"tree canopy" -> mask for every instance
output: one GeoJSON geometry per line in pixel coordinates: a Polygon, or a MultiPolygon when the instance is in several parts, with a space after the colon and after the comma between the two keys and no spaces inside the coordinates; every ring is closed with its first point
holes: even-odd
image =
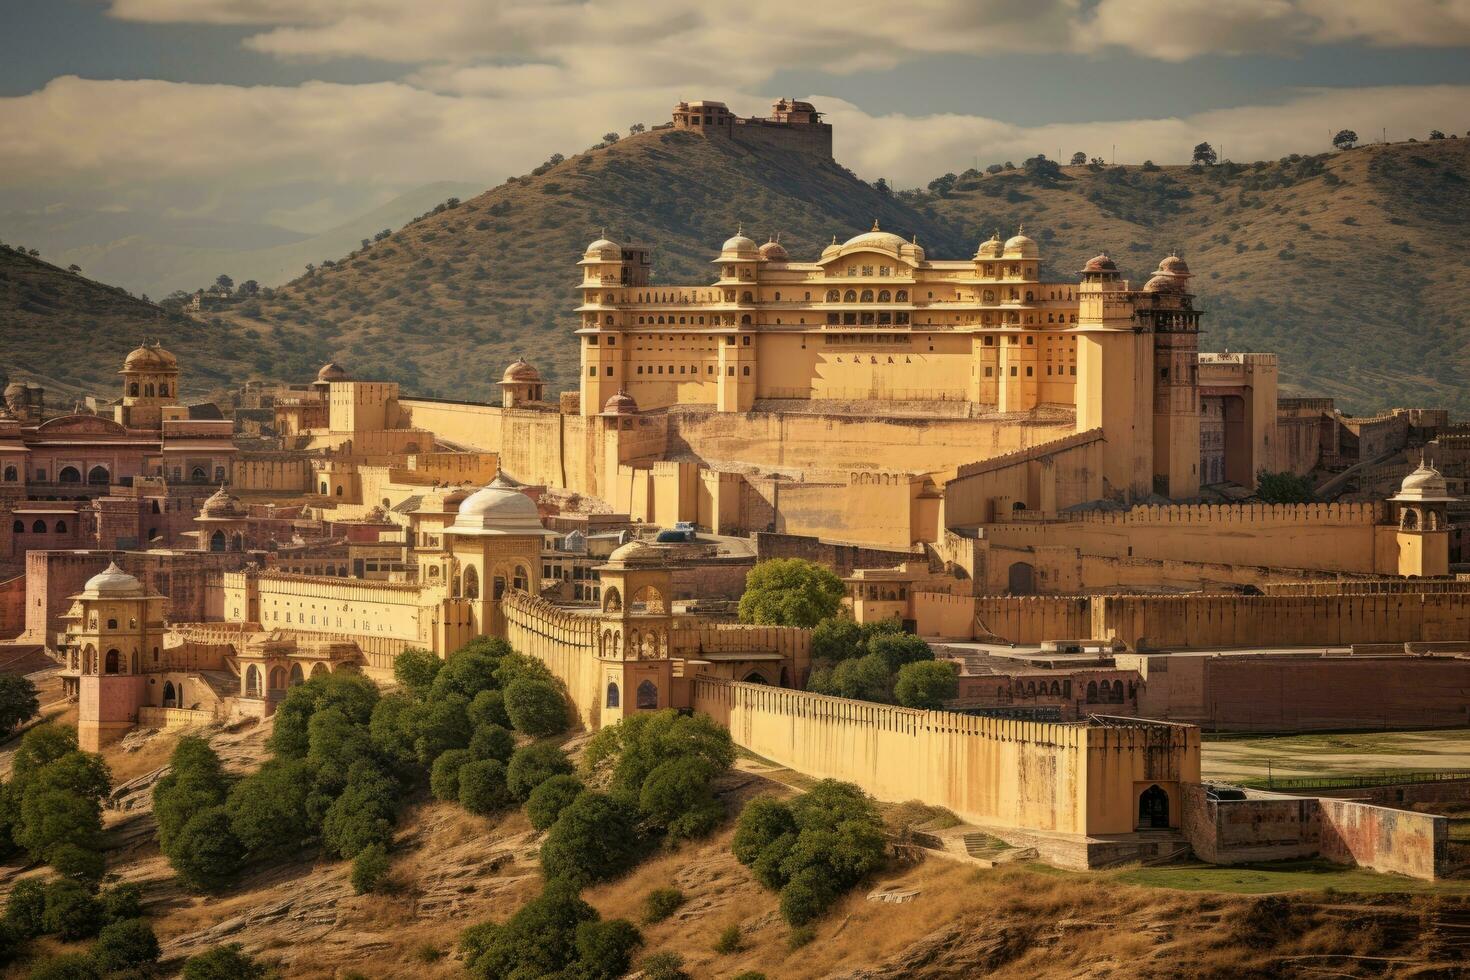
{"type": "Polygon", "coordinates": [[[739,602],[739,617],[741,622],[763,625],[814,627],[822,620],[834,616],[840,606],[844,591],[841,579],[828,569],[801,558],[762,560],[747,573],[745,590],[739,602]]]}

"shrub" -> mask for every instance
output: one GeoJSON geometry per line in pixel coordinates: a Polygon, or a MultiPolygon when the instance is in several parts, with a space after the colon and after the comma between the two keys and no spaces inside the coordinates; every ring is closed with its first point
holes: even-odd
{"type": "Polygon", "coordinates": [[[622,918],[602,922],[584,922],[577,926],[575,936],[577,958],[575,975],[586,980],[616,980],[630,971],[633,952],[643,941],[640,933],[632,924],[622,918]]]}
{"type": "Polygon", "coordinates": [[[45,906],[42,921],[42,932],[49,934],[55,934],[66,942],[95,936],[105,923],[105,910],[100,900],[88,889],[79,883],[64,880],[51,883],[45,890],[45,906]]]}
{"type": "Polygon", "coordinates": [[[316,787],[325,792],[333,794],[340,792],[346,785],[349,773],[357,763],[377,759],[367,723],[355,722],[342,708],[328,705],[315,711],[308,724],[308,751],[305,760],[314,772],[316,787]]]}
{"type": "Polygon", "coordinates": [[[39,701],[34,684],[23,675],[15,674],[0,675],[0,732],[7,733],[36,716],[39,711],[39,701]]]}
{"type": "Polygon", "coordinates": [[[705,716],[684,716],[673,710],[636,714],[600,731],[589,744],[583,761],[592,770],[611,769],[610,793],[621,800],[638,807],[639,813],[652,825],[668,833],[674,839],[699,836],[713,828],[723,818],[723,809],[714,798],[710,784],[734,762],[734,745],[727,730],[705,716]]]}
{"type": "Polygon", "coordinates": [[[411,695],[404,692],[392,692],[381,698],[374,708],[369,724],[369,734],[374,748],[383,759],[405,771],[419,765],[414,749],[415,727],[424,707],[411,695]]]}
{"type": "Polygon", "coordinates": [[[533,828],[543,831],[553,825],[561,813],[583,790],[583,783],[573,775],[562,774],[549,777],[531,791],[525,803],[525,812],[533,828]]]}
{"type": "Polygon", "coordinates": [[[469,812],[481,815],[486,815],[509,806],[513,801],[506,785],[506,766],[501,762],[492,758],[467,762],[459,771],[459,802],[469,812]]]}
{"type": "Polygon", "coordinates": [[[920,661],[932,661],[934,657],[931,647],[923,640],[912,634],[899,632],[882,634],[872,637],[868,643],[869,655],[877,655],[882,657],[890,673],[897,672],[903,665],[920,661]]]}
{"type": "Polygon", "coordinates": [[[390,840],[398,803],[398,785],[372,766],[360,763],[353,767],[346,788],[327,810],[322,823],[322,840],[328,851],[342,858],[351,858],[370,845],[376,843],[386,846],[390,840]]]}
{"type": "Polygon", "coordinates": [[[814,627],[811,638],[811,659],[834,662],[860,655],[864,639],[862,630],[854,620],[841,616],[824,619],[814,627]]]}
{"type": "Polygon", "coordinates": [[[153,929],[145,919],[134,918],[113,923],[102,928],[92,949],[92,956],[98,968],[105,974],[143,966],[157,961],[160,954],[160,947],[153,929]]]}
{"type": "Polygon", "coordinates": [[[16,882],[8,897],[5,909],[5,921],[21,939],[33,938],[44,933],[44,916],[46,904],[46,884],[38,878],[27,878],[16,882]]]}
{"type": "Polygon", "coordinates": [[[743,941],[742,932],[738,924],[732,924],[724,929],[719,936],[713,946],[714,951],[722,955],[727,955],[737,952],[743,948],[743,941]]]}
{"type": "Polygon", "coordinates": [[[469,742],[469,754],[474,759],[493,759],[507,764],[515,750],[515,739],[509,730],[497,724],[487,723],[476,728],[469,742]]]}
{"type": "Polygon", "coordinates": [[[351,879],[354,890],[358,894],[377,891],[389,872],[389,861],[386,850],[381,843],[373,843],[362,849],[352,861],[351,879]]]}
{"type": "Polygon", "coordinates": [[[414,730],[414,753],[421,765],[428,766],[443,752],[452,749],[462,749],[468,746],[473,731],[467,714],[468,700],[460,694],[450,694],[439,698],[433,698],[412,715],[414,730]]]}
{"type": "Polygon", "coordinates": [[[589,791],[581,794],[565,808],[549,832],[540,853],[543,870],[548,878],[561,879],[576,887],[610,879],[629,869],[636,859],[639,845],[635,813],[631,807],[608,795],[589,791]]]}
{"type": "Polygon", "coordinates": [[[643,921],[647,924],[657,923],[670,917],[686,900],[682,892],[676,888],[658,888],[649,893],[643,904],[643,921]]]}
{"type": "Polygon", "coordinates": [[[434,679],[430,689],[430,699],[441,699],[452,694],[458,694],[470,701],[482,691],[496,687],[495,672],[502,658],[512,653],[509,644],[498,638],[480,637],[451,654],[444,662],[434,679]]]}
{"type": "Polygon", "coordinates": [[[430,775],[430,791],[436,799],[447,801],[459,800],[459,775],[462,767],[471,760],[471,753],[465,749],[453,749],[443,753],[434,761],[430,775]]]}
{"type": "Polygon", "coordinates": [[[508,689],[516,680],[523,679],[541,680],[554,682],[554,677],[543,663],[535,658],[512,652],[502,657],[495,668],[494,679],[501,689],[508,689]]]}
{"type": "Polygon", "coordinates": [[[883,829],[874,805],[855,785],[824,779],[802,796],[788,802],[763,797],[752,801],[742,814],[731,847],[738,861],[750,867],[764,886],[781,891],[781,913],[791,925],[801,926],[822,915],[843,892],[852,887],[882,862],[885,851],[883,829]]]}
{"type": "Polygon", "coordinates": [[[408,648],[396,656],[394,662],[394,678],[401,686],[416,696],[423,696],[428,692],[443,665],[443,661],[433,652],[419,648],[408,648]]]}
{"type": "Polygon", "coordinates": [[[516,730],[536,738],[564,732],[567,726],[567,703],[561,691],[553,682],[543,679],[519,676],[504,689],[504,709],[516,730]]]}
{"type": "Polygon", "coordinates": [[[687,980],[688,975],[683,969],[683,958],[677,953],[666,951],[652,954],[644,958],[640,965],[645,980],[687,980]]]}
{"type": "Polygon", "coordinates": [[[816,937],[816,932],[814,927],[810,925],[792,927],[788,936],[787,943],[789,949],[794,951],[811,943],[816,937]]]}
{"type": "Polygon", "coordinates": [[[758,563],[747,574],[745,588],[738,607],[740,621],[745,623],[811,627],[836,614],[845,591],[840,578],[829,569],[803,559],[768,559],[758,563]]]}
{"type": "Polygon", "coordinates": [[[840,697],[884,703],[890,700],[890,687],[892,676],[886,660],[881,653],[873,653],[857,659],[844,660],[833,668],[830,677],[831,690],[818,692],[832,694],[840,697]]]}
{"type": "Polygon", "coordinates": [[[316,836],[320,828],[310,812],[309,804],[313,782],[312,768],[304,759],[275,759],[267,762],[256,772],[240,781],[229,794],[226,805],[232,831],[247,854],[252,858],[289,853],[316,836]]]}
{"type": "Polygon", "coordinates": [[[138,884],[129,882],[118,884],[101,892],[99,896],[103,904],[106,920],[110,923],[142,918],[142,889],[138,884]]]}
{"type": "Polygon", "coordinates": [[[17,788],[22,789],[28,778],[49,763],[73,751],[77,751],[78,745],[75,731],[55,724],[46,724],[34,727],[24,734],[12,760],[12,779],[17,788]]]}
{"type": "Polygon", "coordinates": [[[213,947],[188,959],[183,966],[182,975],[183,980],[267,980],[273,973],[243,952],[242,946],[238,942],[213,947]]]}
{"type": "Polygon", "coordinates": [[[598,921],[597,912],[564,883],[548,882],[542,893],[525,904],[502,925],[484,923],[466,930],[461,936],[460,947],[472,975],[485,978],[554,976],[573,965],[578,955],[576,936],[579,925],[598,921]]]}
{"type": "Polygon", "coordinates": [[[28,975],[31,980],[98,980],[100,973],[91,956],[80,953],[68,953],[46,959],[32,967],[28,975]]]}
{"type": "Polygon", "coordinates": [[[170,771],[155,783],[152,794],[159,843],[165,852],[169,851],[173,839],[190,819],[202,810],[222,805],[226,800],[228,785],[217,755],[205,739],[194,736],[185,736],[180,739],[171,756],[170,771]]]}
{"type": "Polygon", "coordinates": [[[503,692],[497,689],[486,689],[476,694],[469,704],[468,715],[471,724],[478,729],[487,725],[496,725],[507,729],[511,727],[511,721],[505,709],[503,692]]]}
{"type": "Polygon", "coordinates": [[[638,799],[638,810],[656,825],[663,827],[672,840],[703,836],[719,824],[724,815],[724,809],[714,797],[710,784],[718,772],[708,760],[691,756],[664,761],[650,773],[644,783],[638,799]]]}
{"type": "Polygon", "coordinates": [[[192,888],[205,891],[217,890],[232,883],[240,868],[242,847],[231,829],[229,816],[224,806],[213,806],[197,812],[176,834],[166,852],[171,865],[182,880],[192,888]]]}
{"type": "Polygon", "coordinates": [[[912,708],[936,710],[942,708],[945,701],[955,698],[958,692],[958,670],[956,665],[949,661],[920,661],[906,664],[900,668],[894,690],[898,704],[912,708]]]}
{"type": "Polygon", "coordinates": [[[524,802],[535,788],[551,776],[572,774],[573,766],[565,752],[555,745],[543,743],[524,746],[514,752],[508,765],[506,779],[508,789],[517,801],[524,802]]]}

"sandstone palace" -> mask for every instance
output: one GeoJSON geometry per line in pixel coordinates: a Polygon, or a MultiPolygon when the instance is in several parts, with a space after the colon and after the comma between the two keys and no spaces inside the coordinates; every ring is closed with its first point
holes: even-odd
{"type": "MultiPolygon", "coordinates": [[[[139,726],[165,729],[271,716],[289,688],[320,671],[356,670],[389,684],[394,656],[411,647],[446,655],[480,635],[498,636],[550,667],[588,730],[643,711],[678,708],[711,714],[748,750],[813,776],[849,779],[883,800],[923,799],[1069,867],[1173,854],[1180,846],[1222,863],[1309,854],[1431,878],[1446,871],[1443,816],[1413,814],[1418,836],[1342,844],[1378,808],[1301,799],[1293,826],[1269,841],[1232,838],[1266,804],[1246,793],[1224,796],[1201,781],[1200,728],[1242,732],[1470,724],[1470,592],[1463,535],[1470,427],[1424,406],[1354,418],[1325,398],[1281,397],[1274,354],[1200,350],[1199,269],[1174,253],[1134,280],[1104,251],[1074,271],[1047,273],[1041,246],[1021,227],[976,243],[974,255],[933,256],[921,240],[875,224],[841,230],[819,254],[792,255],[774,234],[712,242],[703,282],[663,282],[658,247],[606,229],[578,256],[565,256],[567,337],[581,351],[577,390],[554,391],[530,358],[510,364],[480,400],[425,398],[332,362],[301,384],[248,384],[222,413],[177,403],[178,363],[157,345],[129,356],[109,415],[43,412],[38,391],[12,381],[0,425],[4,504],[0,628],[12,663],[59,664],[65,691],[78,699],[83,745],[100,746],[139,726]],[[939,712],[868,703],[806,691],[814,663],[810,628],[736,621],[750,569],[777,558],[806,558],[842,576],[843,614],[862,624],[894,620],[956,666],[958,691],[939,712]],[[1317,500],[1274,504],[1261,498],[1262,475],[1303,477],[1317,500]]],[[[766,118],[739,118],[718,102],[679,102],[668,128],[830,157],[831,129],[810,104],[783,99],[766,118]]]]}

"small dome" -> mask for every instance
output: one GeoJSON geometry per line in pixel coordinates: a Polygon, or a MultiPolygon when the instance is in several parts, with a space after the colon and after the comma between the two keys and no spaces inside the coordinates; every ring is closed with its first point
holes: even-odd
{"type": "Polygon", "coordinates": [[[177,368],[177,360],[172,354],[156,344],[151,345],[146,343],[130,352],[125,360],[123,370],[130,371],[170,370],[177,368]]]}
{"type": "Polygon", "coordinates": [[[495,481],[467,497],[460,503],[455,521],[448,531],[455,534],[496,535],[541,535],[544,531],[536,504],[525,494],[516,489],[514,484],[498,473],[495,481]]]}
{"type": "Polygon", "coordinates": [[[222,487],[204,502],[201,509],[201,515],[206,517],[225,518],[244,516],[239,500],[222,487]]]}
{"type": "Polygon", "coordinates": [[[753,240],[745,236],[738,230],[736,235],[726,240],[721,247],[722,253],[748,253],[757,251],[757,245],[753,240]]]}
{"type": "Polygon", "coordinates": [[[1171,254],[1160,261],[1157,273],[1179,277],[1189,277],[1191,273],[1187,264],[1181,257],[1171,254]]]}
{"type": "Polygon", "coordinates": [[[102,572],[89,579],[84,586],[85,592],[113,595],[142,595],[143,587],[139,580],[121,569],[114,561],[102,572]]]}
{"type": "Polygon", "coordinates": [[[1448,502],[1458,499],[1450,495],[1447,482],[1441,473],[1433,466],[1422,460],[1419,467],[1405,478],[1397,495],[1391,500],[1407,502],[1448,502]]]}
{"type": "Polygon", "coordinates": [[[316,377],[317,382],[324,383],[337,382],[349,380],[349,376],[346,370],[338,362],[332,361],[325,364],[320,368],[316,377]]]}
{"type": "Polygon", "coordinates": [[[620,245],[604,237],[592,242],[586,249],[584,254],[585,258],[613,261],[622,261],[622,250],[620,245]]]}
{"type": "Polygon", "coordinates": [[[23,381],[17,380],[9,383],[4,390],[4,395],[8,398],[17,397],[26,398],[29,392],[27,384],[23,381]]]}
{"type": "Polygon", "coordinates": [[[1143,291],[1150,293],[1166,293],[1181,292],[1183,284],[1180,279],[1168,274],[1156,273],[1144,284],[1143,291]]]}
{"type": "Polygon", "coordinates": [[[993,259],[1000,258],[1004,250],[1004,246],[996,231],[990,239],[984,242],[979,246],[975,258],[980,259],[993,259]]]}
{"type": "Polygon", "coordinates": [[[609,556],[608,561],[621,563],[636,562],[643,562],[661,559],[663,555],[662,550],[641,541],[635,540],[616,548],[609,556]]]}
{"type": "Polygon", "coordinates": [[[634,415],[638,413],[639,409],[635,400],[625,391],[621,391],[610,397],[606,402],[601,414],[605,416],[615,416],[634,415]]]}
{"type": "Polygon", "coordinates": [[[542,379],[538,371],[531,365],[519,357],[506,368],[502,378],[502,383],[540,383],[542,379]]]}
{"type": "Polygon", "coordinates": [[[1108,272],[1116,272],[1117,268],[1116,264],[1105,252],[1090,259],[1086,262],[1082,271],[1085,273],[1108,272]]]}
{"type": "Polygon", "coordinates": [[[759,251],[760,256],[768,261],[779,262],[785,262],[789,261],[789,255],[784,247],[778,241],[772,240],[760,246],[759,251]]]}
{"type": "Polygon", "coordinates": [[[1018,230],[1018,233],[1007,240],[1004,245],[1004,258],[1035,258],[1039,256],[1039,249],[1036,242],[1018,230]]]}

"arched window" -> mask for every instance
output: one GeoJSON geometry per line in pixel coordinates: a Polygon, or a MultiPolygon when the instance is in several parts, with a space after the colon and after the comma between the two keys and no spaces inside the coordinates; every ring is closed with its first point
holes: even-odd
{"type": "Polygon", "coordinates": [[[335,494],[338,498],[343,496],[343,486],[339,485],[335,489],[335,494]]]}
{"type": "Polygon", "coordinates": [[[55,525],[55,533],[62,534],[67,533],[68,529],[67,525],[64,519],[62,520],[58,520],[55,525]]]}
{"type": "Polygon", "coordinates": [[[1095,681],[1089,681],[1086,690],[1086,700],[1089,702],[1095,702],[1097,699],[1097,685],[1095,681]]]}
{"type": "Polygon", "coordinates": [[[1143,791],[1139,796],[1138,827],[1164,829],[1170,826],[1170,810],[1168,793],[1156,784],[1153,784],[1143,791]]]}
{"type": "Polygon", "coordinates": [[[469,566],[465,570],[463,577],[463,590],[465,598],[474,599],[479,598],[479,586],[477,570],[473,566],[469,566]]]}
{"type": "Polygon", "coordinates": [[[119,673],[121,669],[121,655],[117,649],[109,649],[105,656],[104,667],[105,673],[110,675],[119,673]]]}
{"type": "Polygon", "coordinates": [[[207,480],[207,472],[205,468],[201,466],[194,466],[190,472],[190,479],[195,482],[201,482],[207,480]]]}
{"type": "Polygon", "coordinates": [[[852,303],[857,301],[857,294],[855,290],[848,289],[843,296],[844,302],[852,303]]]}
{"type": "Polygon", "coordinates": [[[224,552],[226,549],[226,538],[225,533],[221,530],[215,530],[210,537],[209,550],[212,552],[224,552]]]}
{"type": "Polygon", "coordinates": [[[69,465],[62,468],[58,474],[58,482],[65,484],[75,484],[81,482],[81,472],[74,466],[69,465]]]}
{"type": "Polygon", "coordinates": [[[840,301],[841,295],[839,291],[833,288],[826,293],[826,300],[829,302],[836,302],[840,301]]]}
{"type": "Polygon", "coordinates": [[[133,382],[129,384],[128,393],[130,397],[137,397],[139,394],[139,386],[137,382],[133,382]]]}
{"type": "Polygon", "coordinates": [[[620,694],[618,686],[615,682],[610,682],[607,686],[606,699],[606,706],[610,708],[615,708],[620,706],[620,694]]]}
{"type": "Polygon", "coordinates": [[[872,290],[863,290],[860,297],[860,301],[865,303],[874,301],[874,294],[872,290]]]}
{"type": "Polygon", "coordinates": [[[988,289],[983,291],[982,296],[982,301],[987,304],[995,302],[996,295],[994,290],[988,289]]]}
{"type": "Polygon", "coordinates": [[[321,662],[316,662],[312,667],[310,671],[310,678],[314,678],[324,674],[328,673],[328,669],[325,664],[321,662]]]}
{"type": "Polygon", "coordinates": [[[292,663],[289,678],[289,686],[295,686],[304,683],[304,676],[300,663],[292,663]]]}
{"type": "Polygon", "coordinates": [[[178,707],[178,696],[172,681],[166,681],[163,690],[163,699],[162,703],[164,708],[174,707],[178,707]]]}
{"type": "Polygon", "coordinates": [[[160,383],[158,387],[158,393],[160,397],[165,397],[169,396],[168,383],[160,383]]]}
{"type": "Polygon", "coordinates": [[[46,533],[47,528],[44,521],[38,519],[33,522],[31,529],[33,533],[46,533]]]}
{"type": "Polygon", "coordinates": [[[611,587],[604,592],[603,603],[603,608],[604,612],[620,612],[622,608],[622,602],[619,590],[615,587],[611,587]]]}
{"type": "Polygon", "coordinates": [[[324,496],[329,495],[329,487],[327,482],[323,481],[320,485],[320,495],[324,496]]]}
{"type": "Polygon", "coordinates": [[[13,521],[12,529],[13,533],[24,533],[25,529],[24,521],[18,519],[13,521]]]}
{"type": "Polygon", "coordinates": [[[657,686],[650,680],[644,680],[638,686],[636,696],[636,707],[641,710],[657,709],[659,705],[659,696],[657,686]]]}
{"type": "Polygon", "coordinates": [[[758,672],[753,671],[743,678],[743,682],[747,683],[765,685],[769,683],[765,677],[758,672]]]}
{"type": "Polygon", "coordinates": [[[897,290],[895,298],[896,302],[907,302],[909,297],[906,290],[897,290]]]}
{"type": "Polygon", "coordinates": [[[1115,680],[1112,685],[1112,696],[1114,701],[1118,703],[1122,703],[1124,693],[1122,680],[1115,680]]]}
{"type": "Polygon", "coordinates": [[[7,482],[15,482],[19,480],[17,467],[13,465],[7,465],[4,469],[4,480],[7,482]]]}
{"type": "Polygon", "coordinates": [[[881,290],[878,294],[878,302],[883,303],[891,302],[891,293],[887,290],[881,290]]]}
{"type": "Polygon", "coordinates": [[[271,669],[269,676],[269,688],[272,690],[285,690],[287,675],[285,669],[279,666],[271,669]]]}
{"type": "Polygon", "coordinates": [[[261,675],[258,667],[252,664],[247,668],[245,678],[245,697],[250,698],[259,698],[261,695],[261,675]]]}
{"type": "Polygon", "coordinates": [[[521,565],[516,565],[513,572],[512,583],[512,587],[518,590],[525,591],[529,591],[529,578],[527,569],[521,565]]]}

